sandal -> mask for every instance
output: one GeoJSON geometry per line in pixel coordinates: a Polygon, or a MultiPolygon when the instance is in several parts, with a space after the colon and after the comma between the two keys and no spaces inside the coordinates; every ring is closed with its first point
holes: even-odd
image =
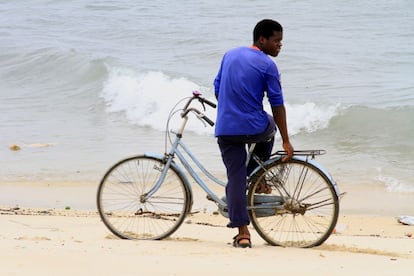
{"type": "Polygon", "coordinates": [[[234,237],[233,238],[233,246],[237,248],[251,248],[252,246],[250,239],[250,235],[246,234],[239,234],[234,237]],[[241,243],[241,240],[248,240],[247,244],[246,242],[241,243]]]}

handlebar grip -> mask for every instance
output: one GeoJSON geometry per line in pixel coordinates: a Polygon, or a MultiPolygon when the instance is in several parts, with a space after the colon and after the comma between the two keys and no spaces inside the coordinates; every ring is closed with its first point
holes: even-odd
{"type": "Polygon", "coordinates": [[[211,126],[214,126],[215,123],[210,119],[206,116],[204,114],[201,118],[205,121],[211,126]]]}
{"type": "Polygon", "coordinates": [[[216,104],[204,98],[202,98],[202,101],[209,105],[210,106],[214,108],[218,107],[217,106],[216,104]]]}

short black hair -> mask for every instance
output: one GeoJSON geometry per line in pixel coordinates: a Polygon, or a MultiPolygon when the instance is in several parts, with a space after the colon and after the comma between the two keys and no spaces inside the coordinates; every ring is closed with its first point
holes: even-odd
{"type": "Polygon", "coordinates": [[[271,36],[273,35],[274,31],[279,32],[283,32],[283,28],[280,23],[274,20],[270,19],[263,19],[257,23],[253,31],[253,42],[256,42],[260,37],[261,36],[267,39],[271,36]]]}

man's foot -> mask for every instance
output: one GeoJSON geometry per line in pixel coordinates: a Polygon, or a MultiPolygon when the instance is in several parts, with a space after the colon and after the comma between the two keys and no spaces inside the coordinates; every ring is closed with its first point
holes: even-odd
{"type": "Polygon", "coordinates": [[[252,247],[250,239],[250,235],[248,234],[237,234],[233,239],[233,246],[237,248],[250,248],[252,247]]]}

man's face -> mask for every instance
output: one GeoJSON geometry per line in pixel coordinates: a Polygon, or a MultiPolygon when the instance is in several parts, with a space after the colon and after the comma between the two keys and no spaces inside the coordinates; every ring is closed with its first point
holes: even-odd
{"type": "Polygon", "coordinates": [[[279,54],[280,51],[282,46],[283,32],[280,32],[274,31],[272,36],[271,36],[267,39],[263,37],[259,37],[261,38],[259,39],[261,47],[260,47],[262,51],[268,55],[275,57],[279,54]]]}

